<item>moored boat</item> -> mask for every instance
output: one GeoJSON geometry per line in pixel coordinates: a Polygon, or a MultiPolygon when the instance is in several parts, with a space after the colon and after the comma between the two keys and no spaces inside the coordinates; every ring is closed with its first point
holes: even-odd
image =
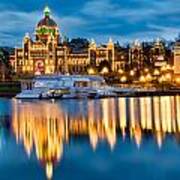
{"type": "Polygon", "coordinates": [[[79,75],[50,75],[48,76],[38,76],[33,79],[33,85],[30,90],[24,89],[22,89],[22,92],[16,96],[16,98],[21,99],[49,99],[54,98],[52,99],[59,98],[90,98],[113,97],[117,95],[118,94],[114,91],[115,89],[107,85],[103,77],[99,76],[79,75]]]}

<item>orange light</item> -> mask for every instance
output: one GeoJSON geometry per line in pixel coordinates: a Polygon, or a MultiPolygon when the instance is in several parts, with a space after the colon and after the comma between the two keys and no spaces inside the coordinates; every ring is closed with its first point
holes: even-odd
{"type": "Polygon", "coordinates": [[[101,72],[103,74],[105,74],[109,73],[109,69],[106,67],[104,67],[101,72]]]}

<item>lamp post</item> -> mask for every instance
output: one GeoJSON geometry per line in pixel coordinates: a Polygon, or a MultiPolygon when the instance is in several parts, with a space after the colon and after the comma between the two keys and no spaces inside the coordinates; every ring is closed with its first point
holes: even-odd
{"type": "Polygon", "coordinates": [[[149,71],[148,67],[147,69],[146,67],[144,70],[145,73],[148,73],[149,71]]]}
{"type": "Polygon", "coordinates": [[[118,72],[119,74],[123,74],[125,72],[121,69],[119,69],[118,72]]]}
{"type": "Polygon", "coordinates": [[[146,76],[146,80],[147,82],[151,82],[152,81],[152,77],[150,73],[149,72],[146,76]]]}
{"type": "Polygon", "coordinates": [[[109,69],[106,67],[105,67],[101,70],[101,74],[103,74],[104,75],[109,73],[109,69]]]}
{"type": "Polygon", "coordinates": [[[171,82],[172,78],[171,73],[167,73],[166,72],[165,77],[168,82],[171,82]]]}
{"type": "Polygon", "coordinates": [[[159,76],[160,75],[160,71],[157,69],[155,69],[153,73],[154,76],[159,76]]]}
{"type": "Polygon", "coordinates": [[[94,68],[89,68],[88,71],[89,76],[90,75],[94,75],[95,73],[95,72],[94,68]]]}
{"type": "Polygon", "coordinates": [[[175,78],[175,81],[176,85],[180,85],[180,77],[176,77],[178,78],[175,78]]]}
{"type": "Polygon", "coordinates": [[[126,83],[127,81],[127,77],[124,75],[123,75],[120,80],[121,80],[122,83],[126,83]]]}
{"type": "Polygon", "coordinates": [[[145,83],[146,81],[146,79],[144,75],[141,75],[139,79],[139,80],[141,83],[145,83]]]}
{"type": "Polygon", "coordinates": [[[133,70],[131,70],[129,74],[130,74],[131,78],[132,77],[135,75],[135,71],[133,70]]]}

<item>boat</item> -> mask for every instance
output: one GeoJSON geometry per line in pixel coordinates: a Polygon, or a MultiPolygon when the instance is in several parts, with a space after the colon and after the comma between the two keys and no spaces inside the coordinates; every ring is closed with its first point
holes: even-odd
{"type": "Polygon", "coordinates": [[[41,93],[41,91],[33,90],[23,90],[22,92],[16,95],[16,98],[19,99],[40,99],[41,93]]]}
{"type": "Polygon", "coordinates": [[[116,88],[111,87],[107,85],[103,77],[99,76],[91,75],[43,75],[41,76],[36,76],[32,81],[33,86],[29,89],[22,89],[21,93],[17,94],[16,98],[19,99],[54,99],[61,98],[59,99],[76,98],[93,98],[110,97],[114,97],[118,95],[115,91],[116,88]]]}

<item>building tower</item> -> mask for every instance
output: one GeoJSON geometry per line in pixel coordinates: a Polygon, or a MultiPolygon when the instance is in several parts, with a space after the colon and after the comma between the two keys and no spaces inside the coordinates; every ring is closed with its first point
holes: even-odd
{"type": "Polygon", "coordinates": [[[111,70],[114,71],[115,69],[115,63],[114,65],[115,57],[115,51],[114,44],[112,38],[109,38],[109,41],[107,45],[107,59],[109,62],[111,66],[111,70]]]}
{"type": "Polygon", "coordinates": [[[135,40],[135,41],[129,51],[129,57],[130,63],[129,61],[131,68],[137,67],[135,68],[140,69],[141,69],[143,65],[143,59],[144,61],[143,56],[143,51],[142,44],[138,41],[140,40],[135,40]]]}
{"type": "Polygon", "coordinates": [[[88,57],[90,66],[95,67],[96,67],[96,51],[97,47],[96,43],[94,39],[92,39],[89,46],[88,53],[88,57]]]}
{"type": "Polygon", "coordinates": [[[150,51],[150,59],[151,61],[154,65],[154,67],[159,68],[166,65],[167,64],[166,55],[165,45],[163,41],[159,38],[156,38],[158,39],[154,42],[153,46],[150,51]]]}
{"type": "Polygon", "coordinates": [[[34,70],[35,74],[50,74],[55,73],[56,69],[56,67],[55,69],[57,63],[56,60],[56,48],[58,47],[60,35],[59,34],[59,30],[58,26],[55,21],[51,18],[51,12],[49,8],[49,7],[46,6],[44,10],[44,16],[39,22],[36,27],[35,33],[36,37],[36,42],[35,40],[34,46],[36,50],[36,54],[42,55],[40,57],[36,58],[36,60],[34,62],[34,70]]]}
{"type": "Polygon", "coordinates": [[[51,12],[48,6],[46,6],[44,10],[44,18],[42,20],[41,19],[37,25],[35,35],[36,33],[36,40],[39,41],[40,41],[46,44],[49,38],[49,37],[53,37],[54,39],[53,43],[57,46],[59,42],[59,30],[58,26],[55,21],[51,18],[51,12]]]}

